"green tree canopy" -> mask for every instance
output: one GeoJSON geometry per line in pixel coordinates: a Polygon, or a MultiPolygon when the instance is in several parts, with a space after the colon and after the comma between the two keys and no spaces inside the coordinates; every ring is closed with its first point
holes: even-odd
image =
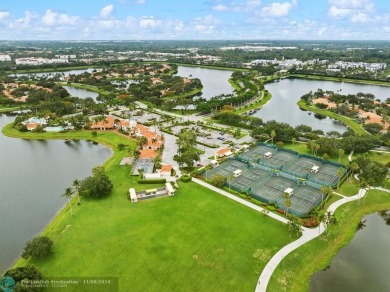
{"type": "Polygon", "coordinates": [[[105,173],[103,167],[97,167],[93,169],[93,175],[85,179],[80,183],[79,192],[80,195],[83,196],[95,198],[101,198],[106,196],[110,194],[112,190],[113,186],[112,182],[109,178],[105,173]]]}
{"type": "Polygon", "coordinates": [[[39,236],[26,243],[22,256],[25,260],[26,259],[30,257],[34,257],[39,258],[48,256],[52,254],[52,252],[51,248],[53,243],[49,237],[45,236],[39,236]]]}

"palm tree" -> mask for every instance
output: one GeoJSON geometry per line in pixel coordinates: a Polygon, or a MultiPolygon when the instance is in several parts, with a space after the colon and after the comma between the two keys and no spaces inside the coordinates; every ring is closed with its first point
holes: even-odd
{"type": "Polygon", "coordinates": [[[338,151],[339,159],[339,164],[341,160],[341,156],[344,155],[344,150],[343,149],[339,149],[338,151]]]}
{"type": "Polygon", "coordinates": [[[355,162],[354,162],[350,164],[350,178],[349,176],[350,183],[352,180],[353,175],[359,168],[359,167],[357,163],[355,162]]]}
{"type": "Polygon", "coordinates": [[[274,143],[274,139],[276,135],[276,134],[275,130],[272,130],[270,136],[272,140],[272,145],[274,143]]]}
{"type": "MultiPolygon", "coordinates": [[[[327,227],[330,225],[335,225],[337,224],[337,220],[335,216],[332,212],[329,211],[324,214],[324,222],[327,227]]],[[[327,235],[328,237],[330,233],[330,230],[327,235]]]]}
{"type": "Polygon", "coordinates": [[[295,215],[291,215],[290,217],[290,221],[288,223],[289,231],[293,233],[296,232],[296,236],[298,237],[300,232],[302,231],[302,226],[300,221],[295,215]]]}
{"type": "Polygon", "coordinates": [[[287,217],[288,209],[291,207],[292,203],[290,196],[290,194],[286,192],[284,194],[284,205],[286,208],[285,214],[287,217]]]}
{"type": "Polygon", "coordinates": [[[66,187],[65,193],[61,196],[63,196],[69,199],[68,203],[70,208],[71,214],[72,217],[73,215],[71,203],[71,199],[73,195],[73,191],[72,188],[68,187],[67,189],[66,187]]]}
{"type": "Polygon", "coordinates": [[[233,175],[231,174],[229,174],[227,178],[228,183],[229,187],[230,190],[230,183],[233,179],[233,175]]]}
{"type": "Polygon", "coordinates": [[[292,150],[294,150],[294,145],[296,142],[296,138],[292,138],[292,142],[293,146],[292,144],[292,150]]]}
{"type": "Polygon", "coordinates": [[[325,221],[325,214],[321,212],[317,213],[317,218],[316,218],[319,224],[318,228],[319,230],[319,234],[321,233],[320,229],[321,227],[321,223],[324,223],[325,221]]]}
{"type": "Polygon", "coordinates": [[[78,204],[80,204],[80,200],[79,189],[81,182],[77,179],[76,178],[73,182],[73,186],[76,190],[76,193],[78,197],[78,204]]]}
{"type": "Polygon", "coordinates": [[[339,190],[341,180],[341,176],[342,177],[344,173],[344,169],[341,167],[340,167],[337,172],[337,175],[339,179],[338,182],[337,186],[337,190],[339,190]]]}
{"type": "Polygon", "coordinates": [[[319,151],[320,145],[316,143],[315,143],[313,145],[314,153],[315,157],[317,154],[318,149],[319,151]]]}
{"type": "MultiPolygon", "coordinates": [[[[359,185],[360,189],[367,190],[367,189],[369,186],[367,182],[365,180],[360,178],[359,185]]],[[[367,196],[367,194],[366,194],[363,200],[363,203],[364,201],[367,196]]],[[[361,196],[359,198],[359,203],[360,205],[361,196]]],[[[360,195],[360,191],[359,189],[359,193],[360,195]]]]}
{"type": "MultiPolygon", "coordinates": [[[[321,202],[322,203],[324,199],[324,195],[328,194],[329,193],[331,189],[327,186],[323,185],[320,190],[321,194],[322,197],[321,202]]],[[[323,205],[322,206],[323,208],[323,205]]]]}

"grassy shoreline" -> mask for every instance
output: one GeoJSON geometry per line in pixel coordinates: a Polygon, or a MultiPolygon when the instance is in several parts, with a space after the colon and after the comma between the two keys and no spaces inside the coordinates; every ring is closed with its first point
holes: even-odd
{"type": "Polygon", "coordinates": [[[328,265],[341,248],[349,244],[355,235],[356,227],[360,221],[364,216],[372,213],[390,208],[390,195],[384,192],[370,189],[364,202],[360,204],[356,201],[342,206],[334,213],[340,224],[334,226],[330,226],[326,233],[330,232],[329,237],[323,236],[317,238],[302,246],[284,258],[284,259],[275,271],[271,278],[267,291],[271,292],[276,291],[282,291],[281,285],[285,285],[284,289],[295,292],[308,291],[310,286],[310,279],[315,273],[327,267],[328,265]]]}
{"type": "Polygon", "coordinates": [[[351,128],[356,134],[361,135],[369,135],[361,126],[361,125],[354,120],[341,115],[335,113],[328,110],[320,109],[311,105],[307,105],[304,100],[299,100],[297,104],[299,107],[305,110],[309,111],[329,117],[338,120],[344,124],[345,125],[351,128]]]}
{"type": "Polygon", "coordinates": [[[92,68],[99,68],[103,66],[93,65],[82,65],[80,66],[58,67],[59,68],[44,68],[28,69],[24,69],[8,70],[4,72],[7,74],[20,74],[39,73],[48,73],[57,71],[64,72],[62,71],[80,70],[92,68]]]}
{"type": "Polygon", "coordinates": [[[58,82],[56,83],[62,86],[66,86],[73,87],[77,89],[82,89],[98,93],[104,95],[108,95],[109,93],[100,89],[97,87],[89,85],[77,83],[69,83],[69,84],[65,82],[58,82]]]}
{"type": "Polygon", "coordinates": [[[390,86],[390,82],[375,80],[356,79],[350,78],[343,78],[327,76],[312,75],[298,74],[290,74],[287,76],[294,78],[306,79],[313,80],[332,81],[339,82],[344,82],[360,84],[376,85],[383,86],[390,86]]]}
{"type": "Polygon", "coordinates": [[[42,273],[44,277],[59,276],[69,277],[80,276],[113,276],[119,278],[120,291],[146,291],[169,291],[176,290],[179,286],[188,291],[197,289],[253,291],[259,273],[264,267],[269,257],[286,244],[292,241],[285,225],[223,197],[194,183],[179,183],[179,188],[176,195],[168,198],[156,199],[133,204],[128,201],[126,193],[129,187],[148,189],[157,185],[137,185],[136,178],[129,176],[130,167],[119,166],[119,161],[128,151],[117,151],[115,136],[121,137],[111,132],[99,132],[95,140],[89,132],[69,133],[43,133],[19,132],[12,128],[12,123],[5,126],[2,131],[7,136],[29,139],[48,139],[81,138],[98,141],[113,148],[115,153],[104,163],[107,172],[114,184],[114,190],[110,196],[101,200],[90,200],[83,198],[79,207],[74,197],[73,217],[70,216],[68,203],[44,229],[41,234],[50,236],[54,243],[53,248],[54,254],[49,258],[40,260],[32,259],[18,259],[13,267],[29,264],[35,265],[42,273]],[[237,216],[247,224],[242,225],[237,216]],[[96,245],[101,252],[96,253],[96,245]],[[193,222],[199,222],[194,228],[193,222]]]}
{"type": "Polygon", "coordinates": [[[242,107],[236,110],[234,110],[234,113],[240,114],[246,112],[251,111],[249,110],[257,109],[261,108],[268,103],[269,99],[270,101],[272,97],[272,94],[271,93],[267,91],[263,91],[263,96],[255,101],[250,103],[249,103],[247,107],[242,107]]]}

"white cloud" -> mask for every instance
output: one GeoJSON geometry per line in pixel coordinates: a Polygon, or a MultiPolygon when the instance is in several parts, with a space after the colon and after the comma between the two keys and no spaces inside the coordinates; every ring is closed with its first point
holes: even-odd
{"type": "Polygon", "coordinates": [[[18,23],[24,25],[28,25],[34,20],[39,18],[39,16],[35,13],[29,11],[25,11],[24,16],[23,18],[20,18],[15,21],[18,23]]]}
{"type": "Polygon", "coordinates": [[[342,8],[352,9],[363,8],[367,9],[368,8],[372,8],[373,6],[373,4],[371,0],[328,0],[328,3],[337,7],[342,8]]]}
{"type": "Polygon", "coordinates": [[[218,5],[213,6],[213,7],[212,9],[216,11],[225,11],[229,10],[229,7],[225,5],[220,4],[218,5]]]}
{"type": "Polygon", "coordinates": [[[140,28],[145,29],[153,29],[159,26],[160,22],[160,21],[152,16],[145,16],[140,18],[139,23],[140,28]]]}
{"type": "Polygon", "coordinates": [[[232,1],[228,3],[222,4],[215,4],[212,8],[212,10],[217,11],[225,11],[246,12],[253,12],[253,11],[261,6],[261,0],[247,0],[243,1],[232,1]]]}
{"type": "Polygon", "coordinates": [[[77,21],[78,21],[79,17],[76,17],[70,16],[66,14],[58,13],[50,9],[46,10],[45,14],[41,19],[42,24],[43,24],[47,26],[69,25],[76,25],[77,21]]]}
{"type": "Polygon", "coordinates": [[[282,2],[284,3],[279,2],[275,2],[269,5],[262,8],[261,11],[261,15],[268,17],[279,17],[286,16],[288,15],[290,10],[297,4],[296,0],[294,0],[290,3],[291,2],[282,2]]]}
{"type": "Polygon", "coordinates": [[[111,4],[110,4],[106,6],[101,9],[100,14],[101,17],[105,18],[109,17],[112,13],[114,9],[114,6],[111,4]]]}
{"type": "Polygon", "coordinates": [[[318,30],[317,35],[317,36],[321,36],[328,30],[327,27],[322,27],[318,30]]]}
{"type": "Polygon", "coordinates": [[[0,21],[5,19],[6,18],[10,15],[10,13],[6,11],[0,11],[0,21]]]}
{"type": "Polygon", "coordinates": [[[348,15],[352,13],[353,12],[349,9],[343,8],[338,8],[335,6],[331,6],[328,13],[329,16],[337,18],[338,17],[343,17],[348,15]]]}
{"type": "Polygon", "coordinates": [[[351,19],[351,21],[356,22],[368,22],[370,17],[375,18],[375,6],[372,0],[328,0],[328,3],[331,5],[328,12],[328,16],[335,18],[343,18],[347,17],[351,19]]]}
{"type": "Polygon", "coordinates": [[[119,0],[119,3],[122,4],[135,4],[142,5],[146,4],[146,0],[119,0]]]}

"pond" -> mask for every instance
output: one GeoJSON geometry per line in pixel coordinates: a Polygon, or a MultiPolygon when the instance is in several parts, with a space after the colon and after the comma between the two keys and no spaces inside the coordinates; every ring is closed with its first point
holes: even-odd
{"type": "Polygon", "coordinates": [[[390,280],[388,267],[390,262],[390,255],[389,251],[390,243],[390,212],[388,211],[369,215],[363,218],[360,225],[361,229],[357,231],[355,236],[349,245],[340,250],[334,258],[326,270],[316,274],[312,277],[310,290],[314,292],[323,292],[346,291],[360,292],[372,291],[381,292],[390,291],[390,280]]]}
{"type": "Polygon", "coordinates": [[[86,69],[73,70],[63,71],[54,71],[50,72],[34,73],[21,73],[11,75],[13,76],[23,76],[40,77],[44,77],[49,78],[54,77],[58,74],[62,76],[63,77],[67,77],[70,75],[79,75],[87,72],[90,73],[91,73],[96,70],[97,71],[102,71],[102,68],[88,68],[86,69]]]}
{"type": "Polygon", "coordinates": [[[288,123],[293,126],[301,124],[309,125],[314,129],[319,129],[325,132],[334,131],[344,132],[346,128],[343,124],[330,118],[320,119],[315,118],[313,113],[300,110],[297,103],[301,96],[311,91],[315,91],[320,88],[326,91],[338,91],[342,94],[355,94],[359,92],[370,93],[374,94],[379,99],[384,100],[390,96],[390,88],[385,86],[358,84],[351,83],[316,80],[312,80],[293,78],[287,78],[277,82],[266,84],[265,88],[272,94],[272,99],[260,110],[256,112],[253,116],[259,117],[265,121],[274,120],[288,123]]]}
{"type": "Polygon", "coordinates": [[[66,85],[67,86],[62,86],[71,96],[80,98],[84,99],[88,97],[90,97],[96,101],[96,97],[97,98],[99,94],[96,92],[95,92],[88,90],[74,87],[66,85]]]}
{"type": "Polygon", "coordinates": [[[234,71],[202,68],[198,67],[194,67],[178,66],[178,71],[176,75],[183,77],[197,78],[201,80],[203,86],[202,93],[201,97],[202,97],[208,100],[215,96],[222,94],[232,94],[234,90],[232,86],[228,81],[234,71]]]}
{"type": "MultiPolygon", "coordinates": [[[[93,167],[99,165],[113,154],[110,148],[84,141],[66,143],[62,140],[29,140],[9,138],[0,133],[0,235],[0,274],[5,271],[20,254],[26,242],[36,236],[67,201],[61,196],[66,188],[71,186],[74,179],[82,179],[90,175],[93,167]]],[[[10,117],[0,114],[0,129],[5,125],[13,121],[14,117],[10,117]]]]}

